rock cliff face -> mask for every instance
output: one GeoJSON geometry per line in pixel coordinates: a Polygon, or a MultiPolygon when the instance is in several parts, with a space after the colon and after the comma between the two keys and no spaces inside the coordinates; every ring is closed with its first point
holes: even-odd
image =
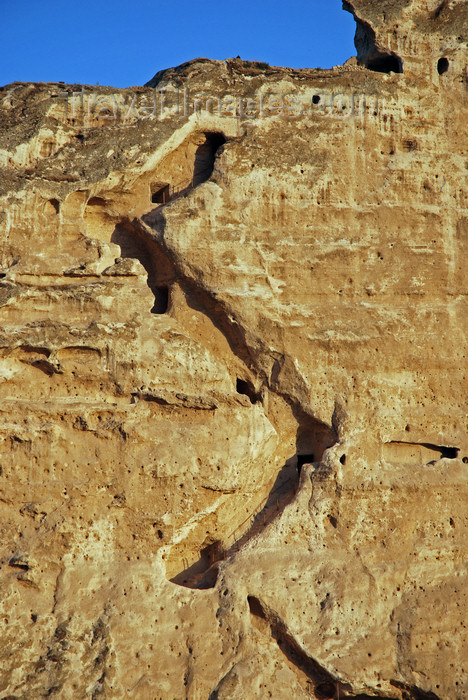
{"type": "Polygon", "coordinates": [[[1,697],[198,699],[295,698],[368,698],[459,699],[468,697],[467,548],[468,449],[466,403],[468,207],[467,70],[468,3],[424,0],[355,0],[344,4],[356,16],[358,59],[332,70],[292,70],[245,62],[198,60],[158,74],[145,88],[120,89],[44,84],[13,84],[0,91],[0,321],[1,697]]]}

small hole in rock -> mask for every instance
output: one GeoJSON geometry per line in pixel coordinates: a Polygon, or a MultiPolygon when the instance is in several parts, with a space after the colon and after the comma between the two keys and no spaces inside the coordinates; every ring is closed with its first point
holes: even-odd
{"type": "Polygon", "coordinates": [[[227,141],[223,133],[217,132],[205,132],[206,141],[198,147],[195,157],[192,185],[194,187],[208,180],[211,176],[213,172],[216,158],[221,148],[227,141]]]}
{"type": "Polygon", "coordinates": [[[344,465],[346,464],[346,454],[343,454],[340,458],[340,462],[343,466],[344,465]]]}
{"type": "Polygon", "coordinates": [[[439,75],[441,75],[445,74],[448,70],[450,65],[449,60],[445,57],[441,57],[438,62],[437,68],[438,70],[439,75]]]}
{"type": "Polygon", "coordinates": [[[59,213],[60,205],[59,201],[55,198],[51,198],[53,199],[48,200],[49,208],[50,211],[54,211],[57,215],[59,213]]]}
{"type": "Polygon", "coordinates": [[[236,382],[236,387],[237,393],[247,396],[250,400],[252,404],[256,403],[260,400],[260,396],[256,393],[254,388],[252,384],[242,379],[238,378],[236,382]]]}
{"type": "Polygon", "coordinates": [[[313,95],[313,96],[312,100],[313,104],[319,104],[321,100],[321,97],[318,95],[313,95]]]}

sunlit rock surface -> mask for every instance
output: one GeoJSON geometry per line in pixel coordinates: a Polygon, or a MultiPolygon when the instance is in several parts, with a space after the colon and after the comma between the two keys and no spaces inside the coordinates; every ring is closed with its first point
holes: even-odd
{"type": "Polygon", "coordinates": [[[124,90],[57,84],[13,84],[0,91],[0,319],[1,697],[207,699],[378,697],[457,700],[468,697],[467,618],[468,464],[466,363],[468,222],[467,59],[468,11],[466,2],[356,0],[344,4],[357,18],[357,58],[333,70],[289,70],[256,63],[200,60],[157,74],[147,87],[124,90]]]}

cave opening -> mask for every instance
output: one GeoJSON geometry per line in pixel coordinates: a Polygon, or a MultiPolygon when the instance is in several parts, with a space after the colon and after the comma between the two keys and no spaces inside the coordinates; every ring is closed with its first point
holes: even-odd
{"type": "Polygon", "coordinates": [[[169,294],[169,286],[159,286],[152,289],[155,299],[154,305],[151,310],[151,313],[156,314],[163,314],[167,313],[169,306],[170,295],[169,294]]]}
{"type": "Polygon", "coordinates": [[[156,185],[152,187],[151,202],[157,204],[164,204],[170,201],[170,187],[168,183],[163,185],[156,185]]]}
{"type": "Polygon", "coordinates": [[[381,53],[368,60],[366,67],[374,72],[387,73],[387,74],[392,72],[397,73],[403,73],[403,69],[402,60],[395,54],[390,53],[390,54],[381,53]]]}
{"type": "Polygon", "coordinates": [[[236,387],[237,393],[247,396],[252,404],[255,404],[259,402],[261,398],[259,394],[255,390],[252,384],[248,381],[237,378],[236,387]]]}
{"type": "Polygon", "coordinates": [[[353,4],[348,0],[343,0],[343,9],[351,13],[355,19],[356,25],[356,29],[354,41],[357,52],[357,58],[360,64],[373,71],[383,73],[403,73],[403,61],[398,55],[391,51],[384,49],[379,43],[375,32],[369,23],[359,18],[356,14],[353,4]]]}
{"type": "Polygon", "coordinates": [[[138,260],[147,271],[147,283],[154,297],[154,301],[151,310],[153,314],[162,315],[168,312],[171,302],[171,290],[174,280],[174,270],[172,264],[160,246],[156,241],[144,238],[138,230],[128,221],[122,221],[115,228],[110,240],[119,246],[122,258],[132,258],[138,260]]]}
{"type": "Polygon", "coordinates": [[[223,133],[219,132],[205,132],[205,141],[197,149],[195,156],[193,175],[193,188],[209,179],[213,172],[216,157],[221,147],[225,144],[227,140],[223,133]]]}
{"type": "Polygon", "coordinates": [[[305,464],[310,464],[314,462],[315,461],[315,457],[314,453],[310,453],[308,454],[298,454],[297,457],[297,470],[300,475],[302,468],[305,464]]]}
{"type": "Polygon", "coordinates": [[[325,450],[334,445],[337,439],[335,431],[332,427],[327,426],[311,416],[302,414],[296,436],[296,466],[298,474],[301,474],[302,467],[306,464],[310,464],[321,461],[325,450]]]}

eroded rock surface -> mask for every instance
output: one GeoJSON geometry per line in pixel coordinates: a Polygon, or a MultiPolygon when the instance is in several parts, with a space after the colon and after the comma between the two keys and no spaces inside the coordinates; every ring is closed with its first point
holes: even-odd
{"type": "Polygon", "coordinates": [[[466,402],[468,206],[467,199],[467,2],[353,0],[344,4],[356,15],[358,60],[332,70],[292,70],[242,62],[198,60],[158,74],[146,87],[125,90],[48,84],[13,84],[0,91],[0,326],[1,698],[207,698],[460,698],[468,697],[467,570],[468,452],[466,402]]]}

